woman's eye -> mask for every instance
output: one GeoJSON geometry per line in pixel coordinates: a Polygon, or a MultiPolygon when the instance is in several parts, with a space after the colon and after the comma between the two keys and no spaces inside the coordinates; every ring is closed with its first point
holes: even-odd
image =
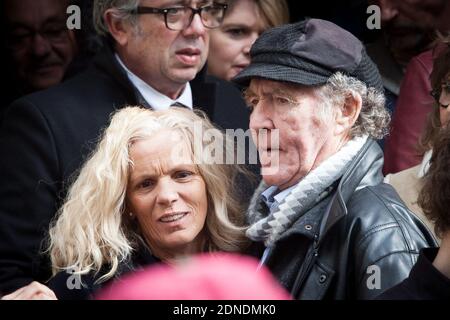
{"type": "Polygon", "coordinates": [[[227,29],[229,30],[225,31],[233,37],[242,37],[246,33],[244,29],[240,28],[234,28],[232,29],[227,29]]]}
{"type": "Polygon", "coordinates": [[[185,179],[193,175],[193,172],[187,171],[180,171],[176,173],[175,176],[176,179],[185,179]]]}
{"type": "Polygon", "coordinates": [[[143,189],[148,188],[153,186],[153,181],[149,179],[147,179],[143,181],[139,184],[138,188],[143,189]]]}
{"type": "Polygon", "coordinates": [[[445,94],[449,95],[450,93],[450,83],[447,83],[443,85],[443,90],[445,93],[445,94]]]}

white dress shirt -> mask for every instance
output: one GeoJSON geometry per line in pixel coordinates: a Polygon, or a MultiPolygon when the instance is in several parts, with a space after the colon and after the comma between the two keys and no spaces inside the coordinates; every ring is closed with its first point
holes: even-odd
{"type": "Polygon", "coordinates": [[[124,70],[125,70],[128,77],[131,82],[137,89],[148,104],[155,110],[165,110],[169,108],[176,102],[180,103],[189,108],[193,110],[192,90],[188,81],[185,88],[180,96],[176,100],[172,100],[172,99],[156,90],[149,85],[129,70],[124,64],[116,52],[115,56],[117,60],[124,70]]]}

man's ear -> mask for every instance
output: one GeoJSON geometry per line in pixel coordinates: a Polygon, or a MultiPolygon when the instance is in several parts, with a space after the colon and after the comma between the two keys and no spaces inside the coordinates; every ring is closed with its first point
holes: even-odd
{"type": "Polygon", "coordinates": [[[355,123],[359,116],[361,111],[362,105],[362,99],[360,95],[355,93],[350,93],[346,95],[344,103],[342,106],[340,106],[335,114],[335,120],[336,124],[335,131],[335,135],[341,135],[349,131],[355,123]]]}
{"type": "Polygon", "coordinates": [[[129,23],[117,17],[115,13],[115,9],[109,9],[105,11],[103,18],[111,36],[114,38],[118,45],[125,46],[128,42],[130,27],[129,23]]]}

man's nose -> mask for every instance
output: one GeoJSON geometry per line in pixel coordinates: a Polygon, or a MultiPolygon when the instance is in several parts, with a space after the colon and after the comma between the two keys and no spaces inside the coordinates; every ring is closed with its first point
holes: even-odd
{"type": "Polygon", "coordinates": [[[47,55],[51,50],[51,45],[48,39],[44,37],[41,34],[37,33],[33,36],[32,40],[32,44],[31,51],[32,49],[32,54],[37,57],[41,57],[47,55]]]}
{"type": "Polygon", "coordinates": [[[256,130],[257,131],[261,129],[274,129],[274,125],[271,118],[271,115],[267,107],[261,102],[259,102],[253,109],[253,110],[250,116],[250,121],[249,125],[252,130],[256,130]]]}
{"type": "Polygon", "coordinates": [[[192,20],[189,26],[183,30],[183,34],[187,36],[191,36],[198,37],[204,35],[207,31],[206,27],[204,26],[199,13],[196,13],[192,18],[192,20]]]}
{"type": "Polygon", "coordinates": [[[379,0],[379,4],[381,11],[381,20],[386,22],[391,20],[397,16],[399,12],[392,0],[379,0]]]}
{"type": "Polygon", "coordinates": [[[172,205],[174,203],[179,199],[179,195],[174,182],[172,181],[167,181],[163,180],[158,182],[157,191],[157,202],[159,205],[168,206],[172,205]]]}

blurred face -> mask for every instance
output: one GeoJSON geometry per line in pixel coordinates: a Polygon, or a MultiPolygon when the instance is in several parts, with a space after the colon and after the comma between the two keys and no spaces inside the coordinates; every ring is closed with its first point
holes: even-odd
{"type": "Polygon", "coordinates": [[[410,19],[397,9],[394,0],[374,0],[375,4],[379,5],[381,9],[381,14],[382,28],[387,41],[387,43],[394,57],[400,64],[405,65],[414,56],[425,50],[431,44],[430,35],[431,30],[423,28],[415,21],[410,19]]]}
{"type": "Polygon", "coordinates": [[[449,108],[450,102],[450,78],[447,78],[447,81],[442,84],[440,97],[439,101],[440,107],[439,106],[440,116],[440,121],[442,126],[447,126],[450,120],[450,106],[449,108]]]}
{"type": "Polygon", "coordinates": [[[258,8],[254,0],[240,0],[235,2],[226,16],[220,28],[211,30],[210,53],[208,59],[208,72],[213,75],[226,80],[230,80],[246,67],[250,62],[250,48],[259,35],[267,28],[262,21],[258,8]]]}
{"type": "MultiPolygon", "coordinates": [[[[166,28],[163,15],[157,14],[144,14],[138,16],[138,30],[132,26],[128,26],[126,43],[119,47],[122,58],[129,69],[160,92],[174,99],[178,97],[187,82],[192,80],[204,65],[208,54],[209,38],[208,30],[204,27],[198,14],[195,15],[190,26],[181,31],[173,31],[166,28]]],[[[185,4],[197,8],[213,2],[211,1],[152,0],[142,0],[139,6],[145,6],[159,8],[179,7],[185,4]]]]}
{"type": "Polygon", "coordinates": [[[131,171],[127,191],[127,202],[128,208],[138,220],[141,230],[153,253],[160,258],[168,255],[173,256],[196,253],[200,252],[201,232],[205,224],[207,212],[207,199],[205,183],[198,171],[191,158],[191,154],[185,142],[171,142],[169,138],[173,132],[163,131],[148,139],[140,140],[134,143],[130,149],[130,155],[134,164],[131,171]],[[173,156],[174,147],[179,152],[177,157],[173,156]]]}
{"type": "Polygon", "coordinates": [[[8,0],[6,4],[6,12],[8,28],[8,43],[9,51],[16,69],[18,78],[29,92],[44,89],[61,82],[68,66],[77,51],[73,32],[68,30],[66,26],[66,10],[68,2],[57,0],[22,0],[18,1],[8,0]]]}
{"type": "Polygon", "coordinates": [[[318,112],[321,102],[316,96],[313,88],[293,85],[273,81],[258,79],[252,79],[246,94],[246,100],[253,110],[250,117],[250,128],[257,132],[263,128],[270,132],[279,129],[279,146],[275,146],[271,139],[262,139],[253,135],[254,140],[258,148],[262,169],[263,178],[266,183],[284,189],[297,183],[313,169],[338,150],[338,140],[334,133],[335,122],[331,119],[325,121],[320,117],[318,112]]]}

